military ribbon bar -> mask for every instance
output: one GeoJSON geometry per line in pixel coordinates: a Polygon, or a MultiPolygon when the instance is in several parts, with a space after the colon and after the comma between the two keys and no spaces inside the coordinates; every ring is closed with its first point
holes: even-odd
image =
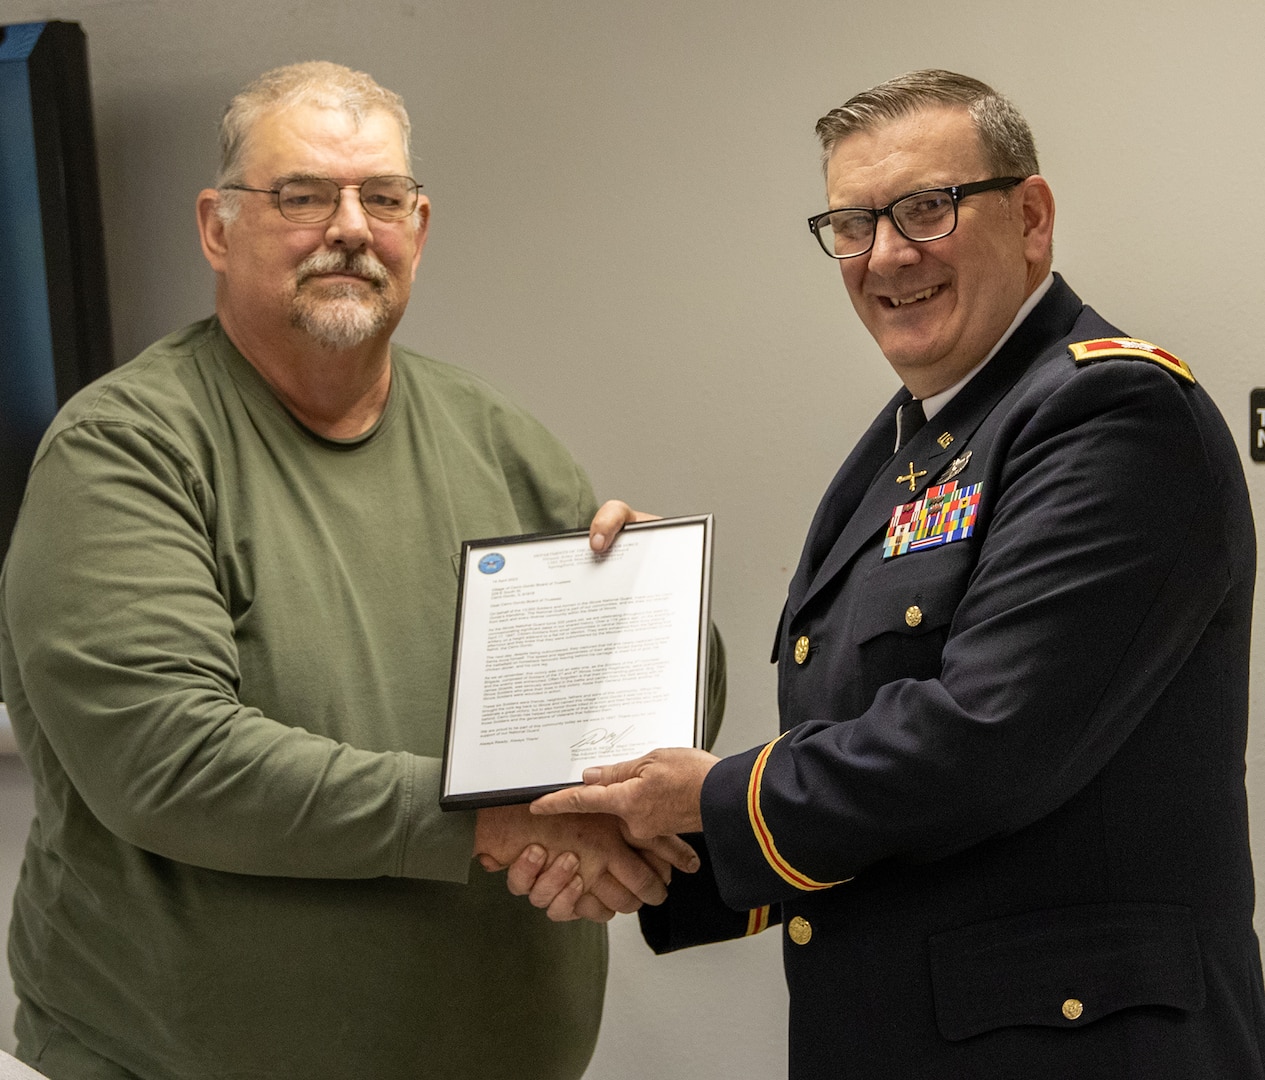
{"type": "Polygon", "coordinates": [[[957,481],[928,488],[918,500],[898,506],[894,509],[883,547],[883,558],[888,559],[910,552],[938,546],[968,537],[973,533],[982,484],[977,483],[958,490],[957,481]]]}

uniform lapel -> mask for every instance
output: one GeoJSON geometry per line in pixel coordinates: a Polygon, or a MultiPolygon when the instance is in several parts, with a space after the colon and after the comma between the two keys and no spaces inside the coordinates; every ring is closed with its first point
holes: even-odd
{"type": "Polygon", "coordinates": [[[912,397],[903,387],[876,418],[840,468],[821,500],[809,530],[799,563],[788,589],[787,610],[792,614],[797,610],[825,560],[855,514],[877,472],[889,463],[892,454],[896,411],[912,397]]]}
{"type": "Polygon", "coordinates": [[[847,566],[859,549],[867,543],[879,529],[886,527],[895,507],[913,500],[949,462],[949,450],[959,442],[957,438],[946,447],[936,442],[936,436],[947,430],[938,415],[926,424],[897,454],[893,455],[890,446],[895,430],[893,409],[889,428],[887,453],[852,514],[848,517],[820,568],[812,577],[799,604],[793,606],[792,613],[805,604],[847,566]],[[913,473],[913,491],[908,477],[913,473]]]}

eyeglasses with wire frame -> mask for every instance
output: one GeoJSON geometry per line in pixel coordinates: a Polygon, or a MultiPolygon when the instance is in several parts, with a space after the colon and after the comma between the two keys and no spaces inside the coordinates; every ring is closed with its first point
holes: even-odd
{"type": "Polygon", "coordinates": [[[288,180],[276,188],[263,189],[233,184],[223,185],[222,189],[268,194],[274,197],[276,207],[286,220],[298,223],[318,223],[332,218],[337,211],[343,189],[356,190],[362,207],[368,215],[383,221],[404,220],[416,210],[422,185],[409,176],[386,175],[365,178],[357,184],[340,184],[331,178],[305,177],[288,180]]]}
{"type": "Polygon", "coordinates": [[[839,260],[858,257],[870,251],[874,244],[879,218],[886,216],[902,236],[911,241],[926,242],[946,237],[956,229],[958,221],[957,207],[962,198],[983,192],[1013,187],[1023,182],[1023,178],[1010,176],[957,185],[920,190],[900,197],[882,208],[842,207],[808,218],[808,225],[826,255],[839,260]]]}

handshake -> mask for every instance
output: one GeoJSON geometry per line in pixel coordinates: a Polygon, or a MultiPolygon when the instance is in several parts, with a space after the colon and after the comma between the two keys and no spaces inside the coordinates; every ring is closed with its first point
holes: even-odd
{"type": "Polygon", "coordinates": [[[702,830],[700,803],[703,778],[718,759],[704,750],[682,749],[656,750],[638,760],[585,770],[583,786],[554,791],[531,804],[484,808],[477,812],[474,853],[486,871],[507,870],[507,886],[513,895],[524,895],[556,922],[583,918],[598,922],[608,922],[616,912],[634,912],[643,904],[663,903],[673,868],[690,874],[699,868],[698,855],[677,834],[702,830]]]}

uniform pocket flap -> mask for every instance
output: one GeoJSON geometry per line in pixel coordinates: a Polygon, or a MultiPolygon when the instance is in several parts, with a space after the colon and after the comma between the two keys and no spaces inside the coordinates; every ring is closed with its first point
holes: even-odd
{"type": "Polygon", "coordinates": [[[951,582],[913,582],[900,589],[866,592],[855,603],[854,637],[858,644],[864,644],[883,634],[895,633],[905,637],[917,637],[945,627],[950,623],[957,605],[961,600],[961,590],[951,582]]]}
{"type": "Polygon", "coordinates": [[[958,1040],[1006,1026],[1035,1025],[1071,1028],[1082,1026],[1120,1009],[1151,1004],[1195,1012],[1204,1005],[1205,989],[1197,939],[1188,907],[1153,904],[1109,904],[1043,910],[940,933],[929,938],[932,981],[939,1030],[949,1040],[958,1040]]]}

